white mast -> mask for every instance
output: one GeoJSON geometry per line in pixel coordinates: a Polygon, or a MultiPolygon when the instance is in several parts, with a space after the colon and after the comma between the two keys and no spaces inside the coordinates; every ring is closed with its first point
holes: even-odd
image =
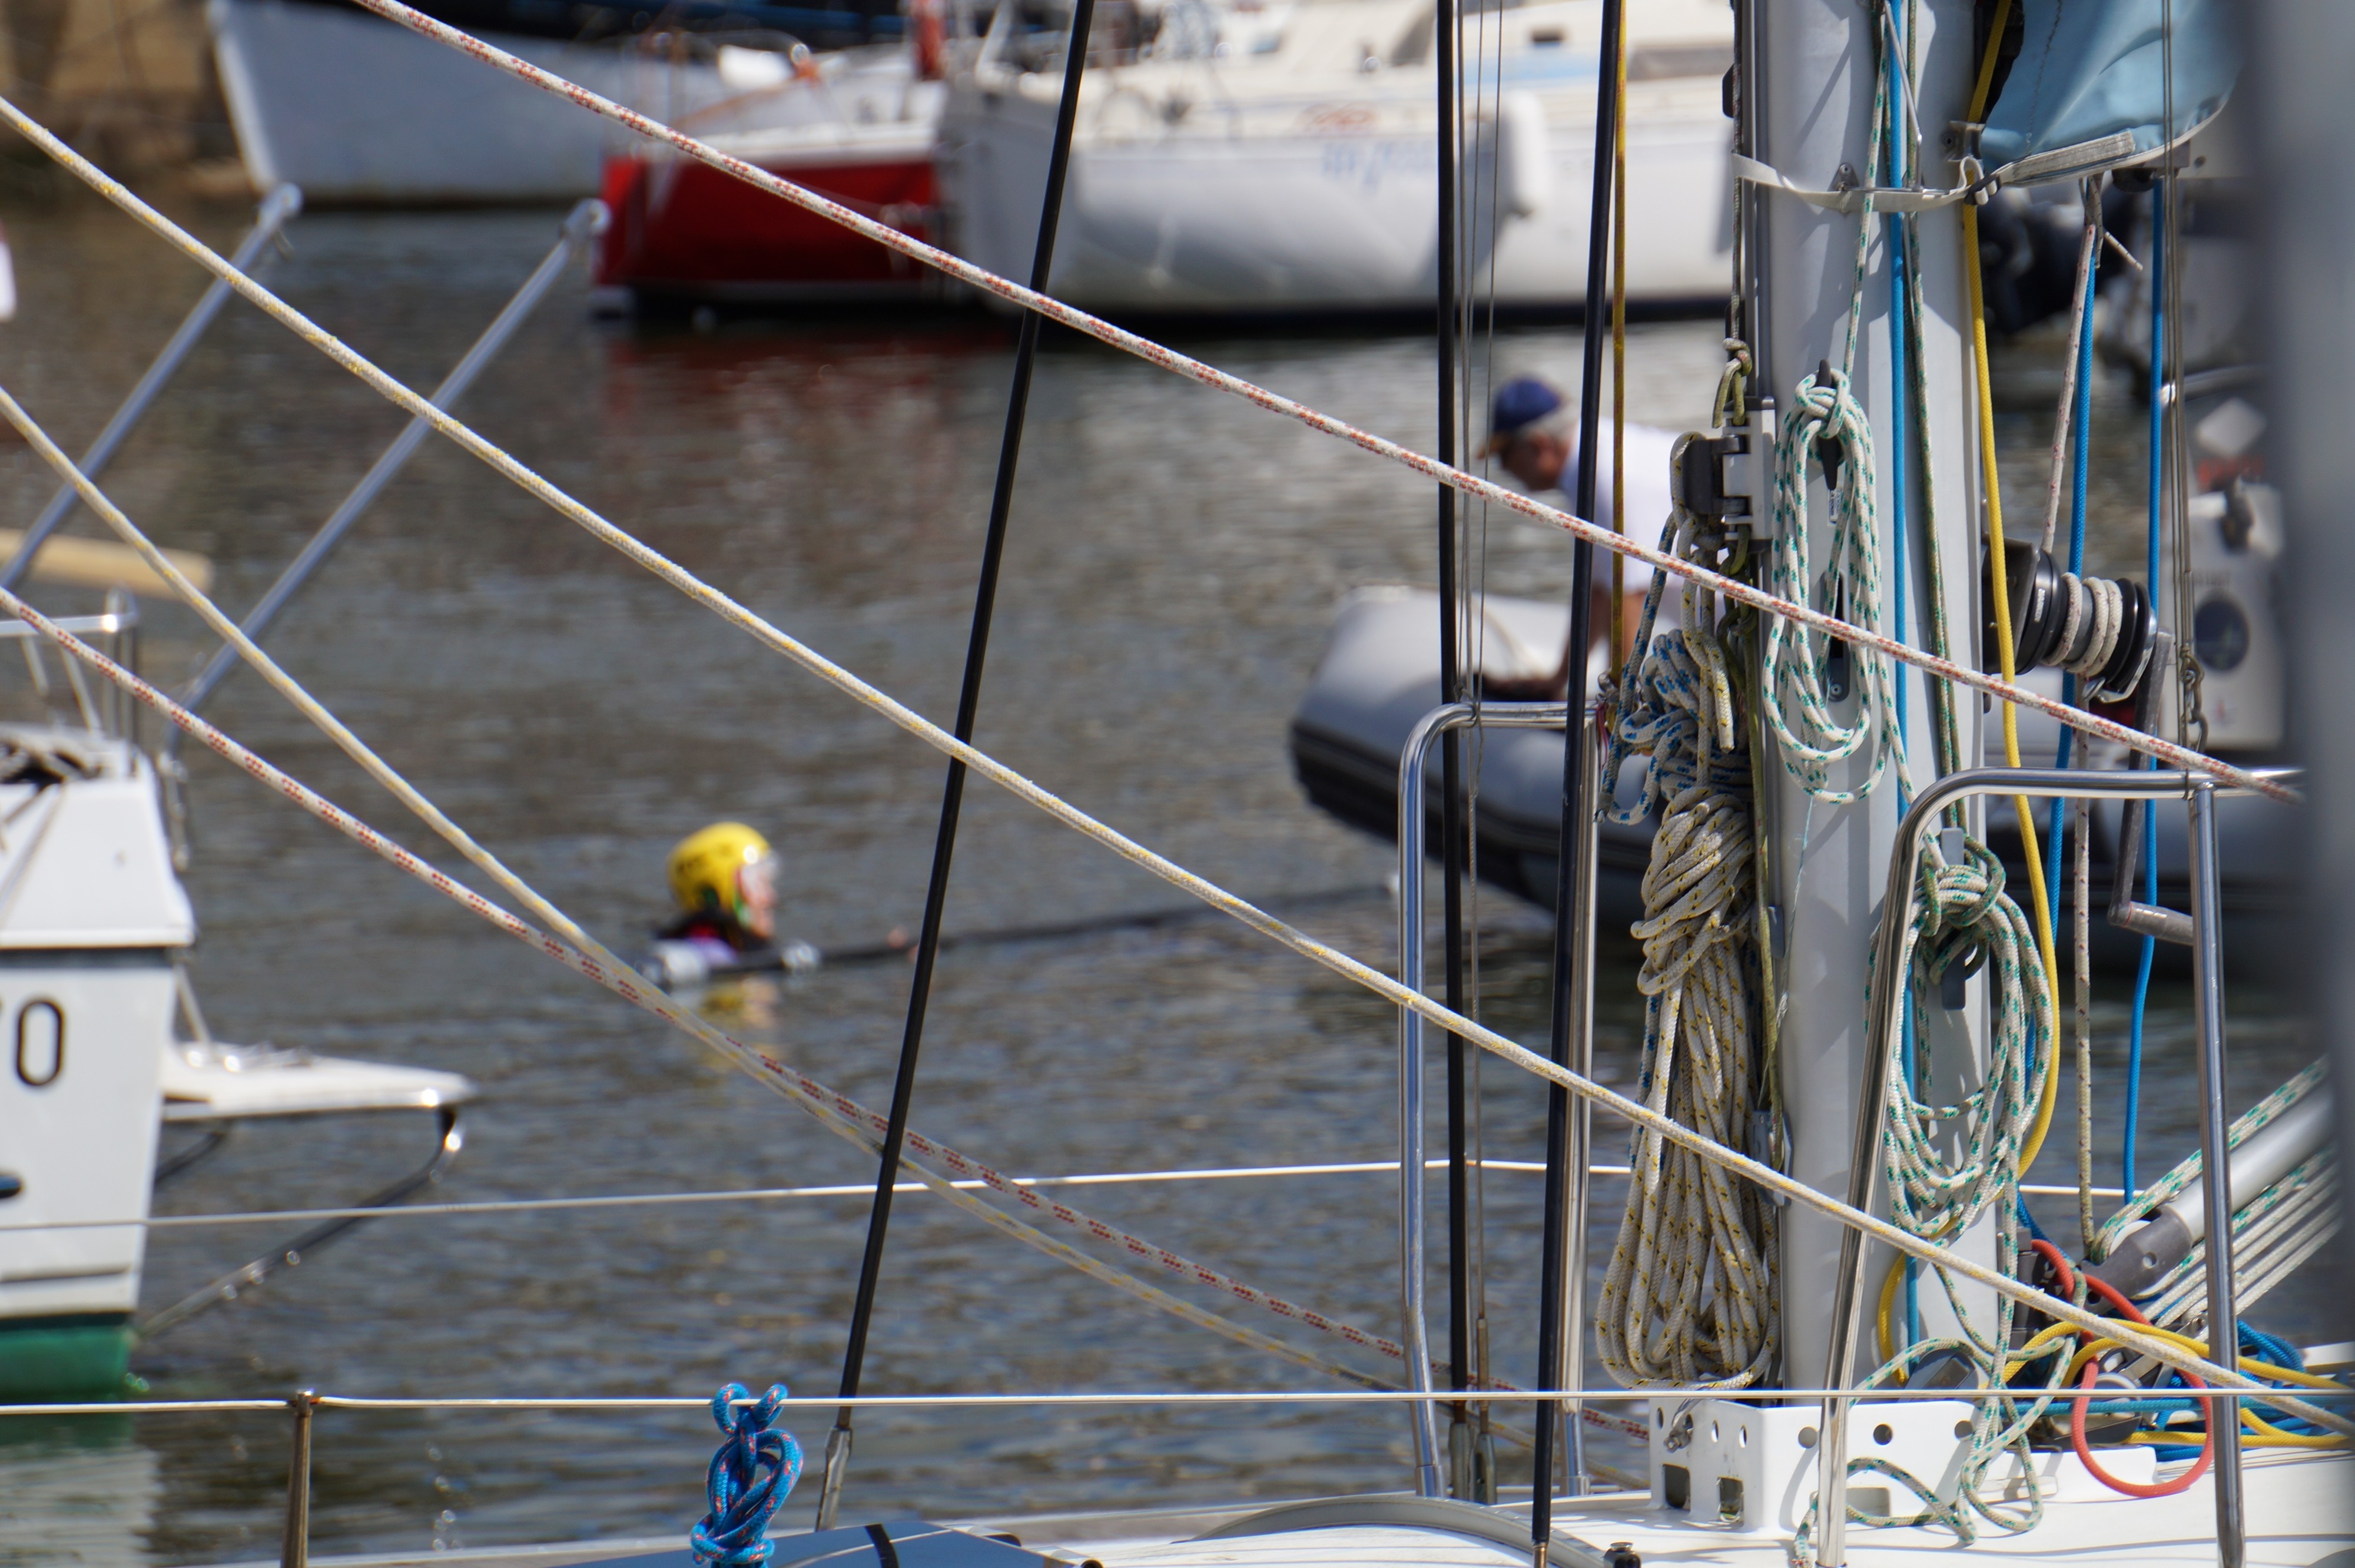
{"type": "MultiPolygon", "coordinates": [[[[1809,797],[1770,742],[1760,831],[1772,857],[1777,978],[1786,1002],[1780,1027],[1780,1087],[1789,1123],[1792,1175],[1823,1192],[1846,1195],[1867,1040],[1868,961],[1900,808],[1895,769],[1862,801],[1839,806],[1809,797]]],[[[1756,155],[1800,186],[1817,190],[1867,181],[1881,21],[1878,0],[1750,0],[1750,115],[1756,155]]],[[[1981,517],[1958,215],[1948,207],[1917,217],[1932,463],[1929,473],[1954,657],[1976,660],[1981,517]]],[[[1827,359],[1837,370],[1856,283],[1858,217],[1761,191],[1755,200],[1753,333],[1761,390],[1787,411],[1796,386],[1827,359]]],[[[1976,63],[1969,0],[1896,0],[1897,24],[1913,23],[1921,143],[1913,155],[1923,185],[1954,184],[1953,155],[1941,144],[1949,123],[1965,117],[1976,63]]],[[[1901,455],[1892,436],[1891,296],[1884,219],[1874,214],[1852,388],[1871,416],[1886,629],[1893,626],[1894,551],[1891,531],[1901,455]]],[[[1781,1289],[1785,1386],[1819,1386],[1826,1373],[1828,1325],[1841,1227],[1796,1206],[1783,1211],[1781,1289]]],[[[1923,1018],[1923,1057],[1940,1083],[1966,1070],[1975,1084],[1985,1058],[1983,983],[1974,980],[1966,1013],[1923,1018]]],[[[1930,583],[1922,540],[1924,476],[1918,461],[1920,424],[1908,406],[1904,639],[1924,645],[1930,583]]],[[[1925,683],[1915,674],[1904,682],[1910,779],[1926,783],[1935,762],[1925,683]]],[[[1809,560],[1819,581],[1831,549],[1831,513],[1818,478],[1810,481],[1809,560]]],[[[1956,704],[1964,766],[1979,762],[1980,705],[1964,693],[1956,704]]],[[[1832,784],[1855,789],[1870,773],[1870,744],[1832,770],[1832,784]]],[[[1947,1314],[1942,1291],[1920,1293],[1925,1332],[1936,1332],[1947,1314]]],[[[1983,1223],[1958,1248],[1992,1263],[1992,1238],[1983,1223]]],[[[1853,722],[1862,662],[1835,713],[1853,722]]],[[[1891,1261],[1878,1247],[1867,1276],[1878,1283],[1891,1261]]],[[[1878,1365],[1868,1328],[1859,1364],[1878,1365]]],[[[1885,153],[1874,184],[1891,183],[1885,153]]]]}

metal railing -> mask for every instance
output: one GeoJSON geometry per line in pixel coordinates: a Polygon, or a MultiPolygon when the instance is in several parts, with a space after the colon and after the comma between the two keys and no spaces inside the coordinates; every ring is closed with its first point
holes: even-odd
{"type": "MultiPolygon", "coordinates": [[[[1424,789],[1430,746],[1439,735],[1476,723],[1501,728],[1561,729],[1568,722],[1569,706],[1560,702],[1475,704],[1461,702],[1437,707],[1418,721],[1402,748],[1398,775],[1397,815],[1401,984],[1420,993],[1424,987],[1423,878],[1425,827],[1424,789]]],[[[1433,1384],[1426,1317],[1424,1254],[1423,1019],[1411,1008],[1400,1008],[1400,1236],[1401,1336],[1410,1390],[1427,1394],[1433,1384]]],[[[1436,1406],[1427,1402],[1412,1406],[1419,1492],[1427,1497],[1443,1496],[1436,1406]]],[[[1585,1169],[1584,1115],[1574,1116],[1570,1162],[1573,1172],[1585,1169]]],[[[1578,1262],[1572,1279],[1582,1277],[1582,1225],[1570,1230],[1578,1262]]]]}
{"type": "MultiPolygon", "coordinates": [[[[101,614],[57,618],[55,624],[74,635],[95,643],[105,655],[126,668],[137,669],[139,614],[134,598],[118,588],[108,590],[101,614]]],[[[93,694],[76,660],[61,659],[77,713],[84,726],[91,731],[137,742],[140,705],[122,688],[110,685],[103,692],[93,694]]],[[[48,677],[43,654],[43,635],[25,621],[0,618],[0,640],[22,643],[23,656],[38,696],[46,704],[49,695],[48,677]]]]}
{"type": "MultiPolygon", "coordinates": [[[[0,1404],[0,1417],[286,1414],[292,1427],[281,1559],[282,1568],[305,1568],[309,1561],[316,1413],[325,1410],[367,1413],[452,1412],[487,1414],[506,1413],[708,1412],[709,1396],[378,1397],[338,1395],[308,1388],[274,1397],[0,1404]]],[[[828,1413],[847,1403],[864,1409],[911,1411],[1157,1408],[1327,1405],[1348,1407],[1406,1403],[1428,1410],[1462,1396],[1455,1391],[1362,1390],[1240,1390],[1236,1391],[1152,1391],[1059,1393],[967,1393],[796,1397],[781,1401],[781,1410],[828,1413]]],[[[1875,1390],[1875,1402],[2031,1402],[2049,1397],[2047,1389],[1971,1388],[1875,1390]]],[[[1710,1398],[1732,1403],[1774,1404],[1794,1400],[1845,1397],[1832,1389],[1734,1389],[1711,1392],[1710,1398]]],[[[1579,1389],[1483,1391],[1482,1398],[1499,1403],[1560,1404],[1585,1397],[1579,1389]]],[[[2169,1397],[2210,1401],[2243,1397],[2227,1389],[2169,1390],[2169,1397]]]]}
{"type": "MultiPolygon", "coordinates": [[[[2222,938],[2211,776],[2186,772],[2095,772],[2085,770],[1984,768],[1954,773],[1923,788],[1902,820],[1889,866],[1876,945],[1869,1041],[1850,1163],[1848,1200],[1851,1209],[1867,1210],[1879,1169],[1889,1072],[1900,1034],[1905,989],[1899,969],[1913,917],[1922,849],[1945,807],[1962,798],[1986,795],[2073,798],[2105,797],[2146,801],[2188,796],[2191,820],[2194,908],[2188,920],[2195,955],[2195,995],[2202,1098],[2201,1152],[2211,1225],[2208,1255],[2211,1356],[2232,1357],[2236,1346],[2217,1350],[2217,1324],[2233,1325],[2230,1182],[2223,1094],[2222,938]]],[[[1844,1226],[1831,1317],[1827,1383],[1843,1392],[1824,1397],[1817,1497],[1845,1497],[1848,1459],[1847,1412],[1854,1398],[1855,1342],[1864,1289],[1864,1236],[1851,1225],[1844,1226]]],[[[2223,1568],[2241,1568],[2245,1533],[2236,1403],[2232,1416],[2208,1422],[2214,1441],[2219,1556],[2223,1568]]],[[[1819,1568],[1841,1568],[1846,1561],[1846,1509],[1822,1505],[1815,1560],[1819,1568]]],[[[2296,770],[2270,770],[2268,777],[2286,776],[2296,770]]]]}

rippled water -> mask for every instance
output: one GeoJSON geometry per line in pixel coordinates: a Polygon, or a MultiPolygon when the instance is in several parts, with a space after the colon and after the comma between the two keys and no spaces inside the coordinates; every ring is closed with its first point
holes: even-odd
{"type": "MultiPolygon", "coordinates": [[[[511,864],[618,945],[660,917],[665,848],[719,815],[761,824],[785,859],[790,933],[823,944],[868,942],[918,916],[942,773],[937,756],[721,624],[445,444],[430,445],[270,640],[292,669],[511,864]]],[[[1360,453],[1096,347],[1055,342],[1040,368],[980,734],[983,746],[1152,846],[1251,896],[1298,900],[1308,929],[1383,965],[1393,946],[1387,849],[1311,812],[1290,777],[1284,731],[1340,594],[1357,585],[1431,578],[1429,486],[1360,453]]],[[[1005,324],[981,315],[671,330],[589,320],[581,285],[558,291],[463,411],[526,461],[790,631],[944,722],[951,712],[1011,351],[1005,324]]],[[[868,1159],[690,1043],[480,925],[222,766],[192,763],[198,982],[218,1034],[466,1072],[484,1090],[445,1200],[681,1190],[866,1180],[868,1159]]],[[[835,1200],[381,1223],[136,1354],[156,1396],[682,1394],[776,1379],[824,1394],[837,1374],[866,1205],[835,1200]]],[[[1392,1150],[1391,1013],[1240,928],[1202,921],[951,953],[935,991],[916,1125],[1007,1168],[1039,1173],[1385,1158],[1392,1150]]],[[[1395,1415],[1293,1408],[868,1417],[849,1506],[865,1517],[1288,1496],[1401,1484],[1408,1448],[1395,1415]]],[[[322,1553],[680,1532],[699,1509],[709,1421],[686,1412],[628,1415],[324,1414],[313,1532],[322,1553]]],[[[249,603],[402,421],[346,375],[241,305],[223,321],[112,472],[113,493],[165,542],[210,553],[229,605],[249,603]]],[[[1320,1388],[1316,1376],[1156,1316],[923,1197],[901,1200],[868,1369],[868,1392],[1320,1388]]],[[[21,1421],[0,1429],[0,1564],[274,1558],[285,1471],[282,1416],[21,1421]]],[[[5,384],[72,447],[87,440],[201,283],[196,271],[112,214],[79,201],[7,211],[25,308],[0,337],[5,384]]],[[[413,385],[431,385],[554,237],[554,215],[304,218],[275,286],[413,385]]],[[[1387,1328],[1393,1316],[1393,1194],[1380,1176],[1091,1189],[1087,1209],[1333,1315],[1387,1328]]],[[[969,796],[949,925],[973,931],[1170,907],[1169,890],[983,785],[969,796]]],[[[706,1000],[714,1018],[873,1104],[887,1100],[908,975],[893,963],[726,987],[706,1000]]],[[[159,1202],[167,1213],[350,1200],[423,1151],[421,1117],[250,1128],[159,1202]]],[[[1209,359],[1402,441],[1424,443],[1433,401],[1426,344],[1402,336],[1228,336],[1188,345],[1209,359]]],[[[213,705],[232,733],[421,848],[427,837],[260,683],[240,676],[213,705]]],[[[1487,1184],[1491,1322],[1500,1373],[1533,1377],[1536,1179],[1498,1173],[1487,1184]]],[[[1703,321],[1636,328],[1631,412],[1667,424],[1705,416],[1719,332],[1703,321]]],[[[1488,1017],[1525,1040],[1542,1037],[1547,977],[1542,922],[1488,895],[1480,987],[1488,1017]]],[[[2181,1157],[2195,1136],[2184,995],[2161,986],[2145,1123],[2147,1171],[2181,1157]]],[[[2306,1060],[2286,1000],[2235,987],[2235,1099],[2252,1099],[2306,1060]]],[[[151,1310],[262,1249],[272,1229],[159,1232],[147,1255],[151,1310]]],[[[2138,415],[2124,389],[2105,393],[2096,541],[2140,537],[2138,415]]],[[[1560,536],[1499,517],[1487,525],[1488,585],[1503,593],[1566,592],[1560,536]]],[[[2049,439],[2047,346],[2009,353],[2005,444],[2016,466],[2049,439]]],[[[1540,1157],[1542,1098],[1501,1070],[1485,1083],[1488,1152],[1540,1157]]],[[[1608,948],[1601,1007],[1605,1073],[1628,1078],[1638,1020],[1625,943],[1608,948]]],[[[147,666],[175,678],[208,651],[186,612],[152,609],[147,666]]],[[[1575,379],[1574,331],[1500,336],[1497,364],[1575,379]]],[[[0,493],[22,519],[49,489],[29,453],[0,447],[0,493]]],[[[2298,1281],[2257,1316],[2293,1335],[2321,1331],[2321,1289],[2298,1281]]],[[[2124,986],[2103,981],[2100,1068],[2111,1086],[2123,1061],[2124,986]]],[[[2103,1179],[2115,1179],[2116,1094],[2095,1117],[2103,1179]]],[[[1607,1249],[1616,1188],[1600,1188],[1595,1250],[1607,1249]]],[[[205,209],[191,220],[225,241],[240,215],[205,209]]]]}

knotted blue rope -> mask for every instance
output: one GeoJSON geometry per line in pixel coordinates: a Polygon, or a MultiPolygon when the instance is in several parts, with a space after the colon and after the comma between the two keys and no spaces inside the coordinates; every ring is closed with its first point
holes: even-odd
{"type": "Polygon", "coordinates": [[[769,1560],[774,1545],[765,1538],[768,1522],[800,1478],[804,1466],[804,1453],[792,1435],[770,1429],[788,1392],[783,1384],[773,1384],[756,1403],[739,1403],[751,1398],[746,1386],[730,1382],[716,1393],[710,1409],[725,1439],[710,1461],[707,1480],[709,1511],[691,1531],[690,1546],[697,1562],[724,1568],[756,1568],[769,1560]]]}

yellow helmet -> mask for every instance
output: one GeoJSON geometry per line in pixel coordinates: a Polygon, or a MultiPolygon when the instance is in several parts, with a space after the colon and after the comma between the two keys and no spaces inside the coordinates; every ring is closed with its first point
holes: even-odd
{"type": "Polygon", "coordinates": [[[677,844],[670,853],[666,866],[669,885],[679,906],[687,912],[709,911],[736,918],[741,913],[739,872],[772,858],[771,845],[755,829],[737,822],[720,822],[701,829],[677,844]]]}

